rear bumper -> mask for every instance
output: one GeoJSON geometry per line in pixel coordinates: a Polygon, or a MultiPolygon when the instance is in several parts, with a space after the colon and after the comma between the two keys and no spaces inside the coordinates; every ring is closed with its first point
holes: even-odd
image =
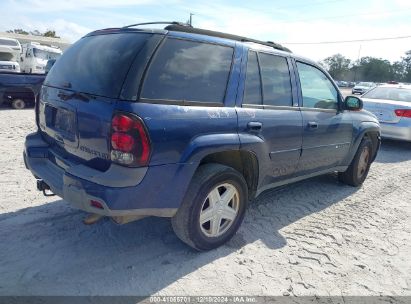
{"type": "Polygon", "coordinates": [[[182,200],[195,169],[195,165],[187,164],[175,164],[138,168],[128,168],[112,164],[107,171],[103,172],[81,165],[59,160],[52,161],[49,156],[51,152],[47,143],[43,141],[39,133],[33,133],[26,137],[24,159],[26,166],[36,178],[44,180],[49,186],[52,192],[56,194],[79,209],[89,212],[107,216],[153,216],[170,217],[175,214],[182,200]],[[90,200],[96,200],[102,205],[103,209],[97,208],[91,205],[90,200]]]}
{"type": "Polygon", "coordinates": [[[401,120],[400,123],[395,124],[381,123],[380,122],[381,130],[381,137],[386,138],[398,140],[411,141],[411,123],[403,123],[401,120]]]}

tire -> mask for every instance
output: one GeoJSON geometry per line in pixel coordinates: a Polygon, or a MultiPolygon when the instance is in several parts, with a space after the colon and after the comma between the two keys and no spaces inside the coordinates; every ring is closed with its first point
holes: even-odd
{"type": "Polygon", "coordinates": [[[181,205],[172,220],[172,226],[175,233],[181,240],[193,248],[199,251],[207,251],[218,247],[230,240],[237,231],[243,220],[248,202],[248,188],[243,176],[237,171],[230,167],[218,164],[206,164],[199,167],[194,175],[181,205]],[[202,224],[200,222],[200,217],[203,217],[202,224]],[[225,200],[223,196],[227,196],[225,200]],[[228,199],[232,196],[231,200],[228,199]]]}
{"type": "Polygon", "coordinates": [[[24,109],[26,105],[24,101],[25,100],[19,99],[15,99],[11,102],[12,108],[17,109],[24,109]]]}
{"type": "Polygon", "coordinates": [[[356,187],[361,186],[368,174],[369,170],[373,157],[373,146],[372,141],[368,138],[364,138],[361,142],[353,160],[348,168],[345,172],[339,172],[338,175],[339,180],[344,183],[356,187]]]}

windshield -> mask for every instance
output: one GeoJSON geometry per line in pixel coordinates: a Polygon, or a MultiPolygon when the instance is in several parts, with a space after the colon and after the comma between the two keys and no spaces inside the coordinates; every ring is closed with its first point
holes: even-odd
{"type": "Polygon", "coordinates": [[[372,84],[367,82],[359,82],[361,83],[357,84],[357,86],[361,86],[370,87],[372,86],[372,84]]]}
{"type": "Polygon", "coordinates": [[[147,40],[154,35],[145,33],[138,34],[134,33],[116,33],[102,35],[88,36],[81,39],[68,49],[55,64],[45,80],[45,84],[55,87],[60,87],[67,86],[74,91],[96,95],[114,98],[118,97],[126,75],[134,59],[147,40]]]}
{"type": "Polygon", "coordinates": [[[62,55],[59,53],[51,52],[35,48],[33,48],[33,51],[34,57],[45,60],[54,59],[56,59],[60,57],[62,55]]]}
{"type": "Polygon", "coordinates": [[[401,88],[379,87],[378,87],[363,95],[363,98],[378,99],[392,100],[397,101],[407,102],[411,102],[411,89],[401,88]]]}
{"type": "Polygon", "coordinates": [[[18,43],[16,41],[12,40],[4,39],[0,39],[0,45],[11,46],[18,46],[18,43]]]}
{"type": "Polygon", "coordinates": [[[14,57],[12,53],[4,52],[0,52],[0,61],[13,61],[13,59],[14,57]]]}

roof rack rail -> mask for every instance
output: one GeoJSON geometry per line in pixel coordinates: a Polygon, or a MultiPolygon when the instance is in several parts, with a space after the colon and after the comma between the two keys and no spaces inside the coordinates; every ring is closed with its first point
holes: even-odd
{"type": "Polygon", "coordinates": [[[191,27],[190,25],[182,25],[179,23],[172,23],[165,27],[164,30],[184,32],[198,34],[206,35],[216,37],[229,39],[237,41],[246,42],[250,42],[260,44],[271,47],[278,50],[285,51],[291,53],[291,50],[277,43],[270,41],[262,41],[254,39],[236,35],[220,32],[191,27]]]}
{"type": "Polygon", "coordinates": [[[139,26],[144,25],[151,25],[160,24],[177,25],[186,27],[190,27],[192,26],[187,23],[183,23],[175,21],[161,21],[157,22],[149,22],[133,24],[121,27],[123,28],[127,28],[139,26]]]}

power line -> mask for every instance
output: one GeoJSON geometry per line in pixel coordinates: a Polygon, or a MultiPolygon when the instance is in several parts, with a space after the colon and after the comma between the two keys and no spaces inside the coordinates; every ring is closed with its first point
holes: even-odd
{"type": "Polygon", "coordinates": [[[411,34],[407,36],[388,37],[378,38],[364,39],[350,40],[332,41],[312,42],[282,42],[282,44],[293,45],[308,45],[325,44],[329,44],[348,43],[365,42],[372,41],[376,41],[391,40],[404,39],[411,38],[411,34]]]}
{"type": "Polygon", "coordinates": [[[279,23],[284,24],[289,24],[298,22],[315,21],[320,21],[336,19],[345,18],[357,17],[368,16],[387,15],[391,15],[407,13],[411,10],[407,9],[405,10],[399,10],[380,12],[369,13],[353,14],[341,15],[333,16],[317,17],[304,19],[300,19],[287,21],[279,21],[279,23]]]}
{"type": "Polygon", "coordinates": [[[347,0],[325,0],[327,1],[322,1],[310,2],[303,4],[298,4],[289,6],[277,7],[273,8],[276,10],[283,10],[293,8],[299,8],[303,7],[319,5],[332,3],[336,2],[340,2],[345,1],[347,0]]]}

